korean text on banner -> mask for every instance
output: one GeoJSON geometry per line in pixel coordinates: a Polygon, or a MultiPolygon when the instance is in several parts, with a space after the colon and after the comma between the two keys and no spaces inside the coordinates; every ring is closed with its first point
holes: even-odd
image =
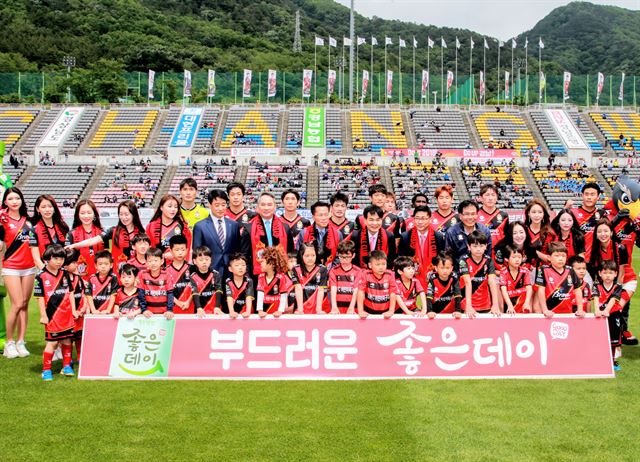
{"type": "Polygon", "coordinates": [[[325,148],[325,107],[306,107],[305,111],[303,131],[303,147],[308,148],[325,148]]]}
{"type": "Polygon", "coordinates": [[[418,378],[553,378],[614,377],[607,320],[590,316],[578,318],[572,315],[558,315],[549,320],[540,315],[522,315],[497,319],[488,315],[481,315],[475,319],[454,319],[447,316],[434,319],[396,316],[389,320],[378,318],[361,321],[356,316],[286,315],[281,318],[234,320],[217,316],[199,319],[194,316],[180,316],[169,322],[163,317],[123,319],[116,323],[109,317],[90,316],[85,319],[82,362],[79,373],[81,379],[116,378],[142,379],[163,378],[186,379],[371,379],[418,378]]]}
{"type": "Polygon", "coordinates": [[[190,107],[192,108],[185,108],[181,114],[170,144],[171,147],[187,147],[191,146],[199,127],[199,123],[202,115],[202,108],[190,107]]]}

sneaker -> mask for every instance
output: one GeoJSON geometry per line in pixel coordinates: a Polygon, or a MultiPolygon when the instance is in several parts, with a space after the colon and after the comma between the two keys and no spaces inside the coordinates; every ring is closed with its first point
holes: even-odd
{"type": "Polygon", "coordinates": [[[69,364],[68,366],[64,366],[60,373],[68,377],[72,377],[76,375],[75,374],[73,369],[69,364]]]}
{"type": "Polygon", "coordinates": [[[42,379],[45,381],[52,381],[53,379],[52,371],[50,370],[46,370],[42,372],[42,379]]]}
{"type": "Polygon", "coordinates": [[[23,357],[21,358],[27,357],[31,354],[30,353],[26,348],[25,343],[24,341],[18,341],[16,344],[16,349],[19,357],[23,357]]]}
{"type": "Polygon", "coordinates": [[[62,354],[61,349],[59,346],[54,352],[54,354],[52,360],[53,361],[57,361],[62,360],[62,354]]]}
{"type": "Polygon", "coordinates": [[[4,357],[9,359],[13,359],[18,358],[19,354],[17,350],[15,341],[7,341],[4,348],[3,355],[4,357]]]}
{"type": "Polygon", "coordinates": [[[621,369],[621,367],[617,361],[614,361],[613,366],[614,371],[620,371],[621,369]]]}
{"type": "Polygon", "coordinates": [[[624,331],[622,335],[622,343],[625,345],[630,345],[635,346],[633,345],[638,345],[639,342],[637,338],[629,331],[624,331]]]}

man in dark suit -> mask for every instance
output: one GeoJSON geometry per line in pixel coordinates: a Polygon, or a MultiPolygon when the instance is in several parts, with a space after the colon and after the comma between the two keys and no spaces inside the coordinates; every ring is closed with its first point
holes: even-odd
{"type": "Polygon", "coordinates": [[[224,216],[228,206],[228,197],[225,191],[216,189],[209,191],[207,199],[210,205],[210,217],[196,223],[193,232],[193,249],[203,245],[211,249],[212,256],[211,268],[219,272],[223,283],[228,275],[228,265],[230,256],[234,253],[239,252],[249,256],[249,244],[246,233],[241,233],[241,225],[235,221],[224,216]]]}
{"type": "Polygon", "coordinates": [[[354,230],[348,239],[354,242],[356,247],[353,263],[363,269],[368,269],[369,255],[375,250],[380,250],[387,255],[388,269],[392,269],[394,261],[397,255],[394,235],[382,227],[384,212],[378,205],[370,205],[363,210],[363,219],[359,221],[363,224],[364,228],[354,230]]]}

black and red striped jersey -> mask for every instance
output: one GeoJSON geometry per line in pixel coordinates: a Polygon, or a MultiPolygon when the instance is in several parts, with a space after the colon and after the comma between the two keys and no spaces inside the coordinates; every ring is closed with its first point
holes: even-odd
{"type": "Polygon", "coordinates": [[[610,312],[620,311],[621,307],[619,302],[621,298],[623,290],[622,285],[616,282],[615,282],[608,288],[600,281],[595,281],[593,288],[593,297],[598,297],[598,310],[604,310],[612,299],[616,300],[616,302],[611,309],[610,312]]]}
{"type": "Polygon", "coordinates": [[[71,299],[74,295],[71,277],[65,270],[59,270],[56,275],[45,268],[36,275],[34,285],[34,297],[44,299],[46,314],[49,322],[45,327],[46,333],[56,333],[68,331],[73,329],[75,325],[71,304],[71,299]]]}
{"type": "Polygon", "coordinates": [[[509,298],[517,314],[518,313],[523,313],[523,306],[526,300],[527,287],[532,287],[531,276],[530,270],[522,267],[518,268],[515,275],[511,272],[509,267],[505,265],[500,272],[500,286],[506,287],[509,298]]]}
{"type": "Polygon", "coordinates": [[[462,312],[460,304],[462,299],[459,279],[453,272],[446,281],[441,279],[435,271],[428,275],[426,296],[427,302],[427,312],[446,313],[462,312]]]}
{"type": "MultiPolygon", "coordinates": [[[[419,309],[417,305],[417,299],[421,293],[425,292],[422,284],[419,279],[414,277],[407,287],[401,279],[396,279],[396,285],[398,290],[398,294],[410,311],[415,311],[419,309]]],[[[396,313],[400,314],[403,313],[402,309],[398,308],[396,304],[396,313]]]]}
{"type": "Polygon", "coordinates": [[[391,294],[398,294],[398,290],[395,278],[391,271],[387,270],[379,277],[374,274],[372,270],[366,270],[361,274],[358,289],[364,293],[364,308],[366,312],[373,314],[382,314],[390,309],[390,305],[391,294]]]}
{"type": "Polygon", "coordinates": [[[497,209],[490,213],[483,208],[478,209],[478,223],[484,224],[486,226],[491,230],[492,245],[495,246],[498,242],[504,238],[505,228],[509,221],[509,215],[504,211],[497,209]]]}
{"type": "Polygon", "coordinates": [[[46,226],[42,220],[40,220],[35,225],[30,228],[30,238],[29,243],[31,247],[38,247],[39,253],[41,257],[48,246],[54,244],[64,245],[66,241],[66,237],[63,231],[55,224],[50,227],[46,226]]]}
{"type": "Polygon", "coordinates": [[[147,269],[138,274],[138,293],[140,304],[142,311],[148,310],[155,314],[161,314],[167,311],[173,311],[173,289],[172,280],[165,270],[160,270],[158,274],[154,276],[147,269]]]}
{"type": "Polygon", "coordinates": [[[490,310],[492,302],[489,284],[490,276],[495,276],[495,267],[493,261],[489,258],[483,257],[477,262],[471,257],[463,257],[459,262],[459,270],[461,290],[465,288],[465,281],[463,276],[467,275],[471,278],[472,292],[472,298],[471,305],[477,311],[486,311],[490,310]]]}
{"type": "Polygon", "coordinates": [[[291,231],[293,239],[295,240],[300,232],[305,228],[311,225],[311,221],[297,214],[294,219],[290,221],[283,215],[280,217],[284,223],[288,225],[291,231]]]}
{"type": "Polygon", "coordinates": [[[280,303],[280,296],[283,294],[287,294],[292,288],[292,282],[286,274],[277,273],[270,281],[268,281],[265,273],[261,273],[258,278],[257,292],[262,292],[264,296],[263,301],[263,311],[269,314],[271,314],[278,311],[280,303]]]}
{"type": "Polygon", "coordinates": [[[194,285],[194,302],[191,304],[197,309],[202,308],[208,314],[213,314],[216,307],[222,308],[221,297],[222,291],[220,277],[219,273],[215,270],[210,269],[202,274],[195,265],[192,265],[190,271],[190,277],[194,285]]]}
{"type": "Polygon", "coordinates": [[[118,280],[116,275],[111,272],[102,278],[99,274],[95,274],[89,277],[85,287],[85,295],[92,298],[95,309],[102,311],[106,310],[109,299],[116,293],[118,286],[118,280]]]}
{"type": "Polygon", "coordinates": [[[581,283],[573,268],[566,267],[560,272],[548,264],[538,269],[535,283],[539,290],[544,290],[544,294],[546,301],[547,309],[556,313],[572,313],[575,302],[575,298],[574,291],[580,289],[581,283]]]}
{"type": "MultiPolygon", "coordinates": [[[[300,265],[296,265],[293,269],[291,276],[291,281],[293,286],[298,285],[302,286],[303,302],[303,312],[306,314],[313,314],[317,313],[317,294],[319,289],[326,289],[328,282],[328,271],[326,267],[322,265],[317,265],[310,271],[308,271],[300,265]]],[[[325,310],[327,305],[323,303],[325,310]]]]}
{"type": "Polygon", "coordinates": [[[126,314],[139,309],[138,291],[135,288],[131,293],[127,293],[125,288],[120,287],[116,294],[116,304],[119,308],[119,313],[126,314]]]}
{"type": "MultiPolygon", "coordinates": [[[[252,279],[245,275],[240,285],[237,285],[233,276],[227,278],[225,285],[225,290],[226,298],[231,298],[233,301],[233,309],[235,313],[241,313],[246,307],[247,300],[251,299],[255,299],[255,292],[252,279]]],[[[229,309],[227,303],[222,303],[222,312],[229,314],[229,309]]]]}
{"type": "MultiPolygon", "coordinates": [[[[172,262],[165,270],[171,279],[172,280],[174,299],[182,302],[190,299],[195,290],[195,285],[191,279],[191,271],[190,267],[187,263],[183,262],[179,268],[176,268],[172,262]]],[[[181,309],[177,313],[184,313],[181,309]]]]}
{"type": "Polygon", "coordinates": [[[328,281],[329,287],[336,287],[336,304],[339,311],[343,314],[347,312],[354,293],[357,289],[362,270],[353,264],[349,270],[345,270],[342,265],[338,265],[329,270],[328,281]]]}
{"type": "Polygon", "coordinates": [[[26,217],[21,217],[16,221],[6,213],[3,219],[0,223],[0,241],[4,241],[6,245],[2,266],[3,268],[19,270],[29,269],[35,266],[30,246],[30,237],[33,232],[33,227],[26,217]]]}

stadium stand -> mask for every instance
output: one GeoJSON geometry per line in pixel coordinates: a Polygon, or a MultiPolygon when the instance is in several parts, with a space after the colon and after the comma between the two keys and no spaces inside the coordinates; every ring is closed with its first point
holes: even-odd
{"type": "Polygon", "coordinates": [[[166,151],[172,138],[174,131],[182,110],[182,107],[177,107],[175,106],[170,108],[157,137],[154,146],[154,150],[161,152],[166,151]]]}
{"type": "Polygon", "coordinates": [[[272,194],[276,197],[276,203],[280,205],[280,197],[283,191],[290,188],[298,190],[301,195],[301,207],[306,207],[307,168],[304,166],[295,165],[291,162],[284,165],[271,165],[255,163],[249,167],[245,184],[247,190],[246,194],[248,203],[255,203],[261,192],[268,192],[272,194]]]}
{"type": "Polygon", "coordinates": [[[216,188],[225,190],[227,184],[234,180],[235,172],[235,167],[223,165],[217,165],[209,160],[203,167],[196,164],[196,168],[189,166],[179,166],[171,182],[169,192],[179,197],[179,188],[180,182],[187,178],[191,177],[195,179],[197,183],[200,196],[199,201],[204,205],[208,207],[206,197],[208,190],[216,188]]]}
{"type": "MultiPolygon", "coordinates": [[[[541,168],[532,168],[531,172],[539,187],[544,195],[552,210],[558,210],[562,208],[567,199],[575,199],[580,197],[582,188],[586,182],[596,182],[597,180],[589,169],[577,163],[573,164],[556,164],[541,168]]],[[[606,199],[603,194],[601,197],[601,205],[606,204],[606,199]]]]}
{"type": "Polygon", "coordinates": [[[519,168],[513,162],[501,161],[495,162],[489,161],[481,163],[474,163],[469,160],[466,162],[461,163],[461,171],[468,191],[472,198],[478,200],[481,186],[485,184],[495,184],[500,192],[497,207],[502,209],[523,208],[529,200],[533,199],[533,193],[527,186],[527,182],[519,168]]]}
{"type": "Polygon", "coordinates": [[[59,114],[62,112],[63,108],[57,108],[55,109],[45,110],[43,115],[38,124],[30,134],[25,139],[20,149],[23,153],[32,154],[34,153],[35,148],[47,132],[51,126],[56,120],[59,114]]]}
{"type": "Polygon", "coordinates": [[[146,166],[125,164],[115,164],[108,167],[91,196],[91,200],[99,206],[104,206],[111,203],[114,208],[121,200],[132,199],[140,206],[145,206],[150,207],[153,200],[162,177],[166,169],[166,165],[150,165],[146,166]]]}
{"type": "Polygon", "coordinates": [[[401,112],[399,111],[391,111],[383,109],[364,109],[362,110],[355,110],[350,113],[351,119],[352,141],[354,153],[361,152],[379,152],[384,148],[407,148],[407,142],[401,112]]]}
{"type": "Polygon", "coordinates": [[[39,109],[31,108],[9,108],[7,109],[0,109],[0,140],[5,142],[6,148],[6,152],[10,152],[13,147],[20,139],[24,133],[39,113],[39,109]]]}
{"type": "Polygon", "coordinates": [[[638,182],[640,182],[640,167],[636,162],[630,163],[624,160],[612,159],[610,158],[603,162],[599,169],[600,172],[607,181],[609,185],[613,188],[619,176],[625,175],[638,182]]]}
{"type": "Polygon", "coordinates": [[[499,148],[501,144],[509,146],[511,141],[513,148],[523,152],[532,147],[537,145],[532,134],[527,127],[526,123],[518,111],[506,110],[500,112],[492,111],[473,110],[471,114],[477,129],[479,135],[485,148],[499,148]]]}
{"type": "Polygon", "coordinates": [[[591,149],[593,153],[597,155],[601,155],[605,153],[604,148],[598,140],[587,124],[581,116],[577,109],[571,109],[567,111],[571,119],[576,121],[575,125],[581,133],[587,144],[591,149]]]}
{"type": "Polygon", "coordinates": [[[38,166],[33,172],[22,186],[22,190],[28,207],[32,209],[36,198],[42,194],[50,194],[55,198],[59,206],[73,206],[85,188],[94,171],[96,166],[71,164],[64,164],[53,166],[38,166]]]}
{"type": "MultiPolygon", "coordinates": [[[[325,110],[325,135],[327,152],[332,153],[340,153],[342,149],[341,110],[334,108],[330,108],[325,110]]],[[[292,153],[300,152],[302,143],[302,135],[304,120],[304,108],[295,107],[289,109],[289,120],[287,130],[287,137],[286,150],[292,153]]]]}
{"type": "Polygon", "coordinates": [[[543,110],[530,110],[530,115],[536,128],[541,135],[548,148],[549,152],[559,155],[564,155],[567,153],[567,149],[562,142],[559,135],[553,127],[546,114],[543,110]]]}
{"type": "Polygon", "coordinates": [[[138,149],[143,148],[156,120],[158,113],[158,109],[140,108],[127,108],[123,109],[115,109],[109,110],[97,131],[92,139],[86,152],[87,155],[121,155],[126,153],[133,148],[138,149]]]}
{"type": "Polygon", "coordinates": [[[640,115],[636,113],[616,113],[590,112],[589,115],[601,131],[607,141],[614,151],[620,154],[624,154],[624,151],[634,151],[640,148],[640,115]]]}
{"type": "Polygon", "coordinates": [[[233,147],[256,147],[273,148],[277,146],[280,112],[280,108],[259,108],[234,106],[228,112],[226,125],[224,129],[220,150],[227,152],[233,147]]]}
{"type": "Polygon", "coordinates": [[[215,130],[217,127],[220,110],[219,108],[205,108],[201,122],[193,144],[193,154],[208,154],[212,151],[215,130]]]}
{"type": "Polygon", "coordinates": [[[427,148],[454,148],[461,149],[466,147],[471,144],[470,137],[463,120],[461,112],[457,110],[411,110],[409,113],[417,140],[419,146],[427,148]]]}
{"type": "Polygon", "coordinates": [[[436,189],[445,184],[452,184],[451,172],[446,164],[435,161],[432,163],[425,163],[421,164],[413,163],[393,163],[390,167],[390,171],[399,211],[404,207],[411,208],[411,197],[418,192],[426,193],[429,203],[433,207],[435,203],[434,196],[436,189]]]}
{"type": "Polygon", "coordinates": [[[3,166],[3,173],[8,176],[11,180],[14,186],[16,185],[22,175],[27,169],[27,165],[22,164],[18,164],[18,165],[14,167],[9,163],[5,162],[3,166]]]}
{"type": "Polygon", "coordinates": [[[349,198],[349,209],[360,209],[365,207],[371,202],[368,193],[368,188],[373,184],[380,182],[380,173],[377,166],[372,166],[366,163],[347,165],[331,165],[327,162],[323,162],[320,172],[319,191],[319,200],[328,201],[332,195],[339,191],[345,193],[349,198]]]}
{"type": "Polygon", "coordinates": [[[289,117],[286,138],[287,136],[286,147],[287,151],[295,153],[300,151],[302,146],[302,135],[304,120],[304,109],[299,107],[289,108],[289,117]]]}

